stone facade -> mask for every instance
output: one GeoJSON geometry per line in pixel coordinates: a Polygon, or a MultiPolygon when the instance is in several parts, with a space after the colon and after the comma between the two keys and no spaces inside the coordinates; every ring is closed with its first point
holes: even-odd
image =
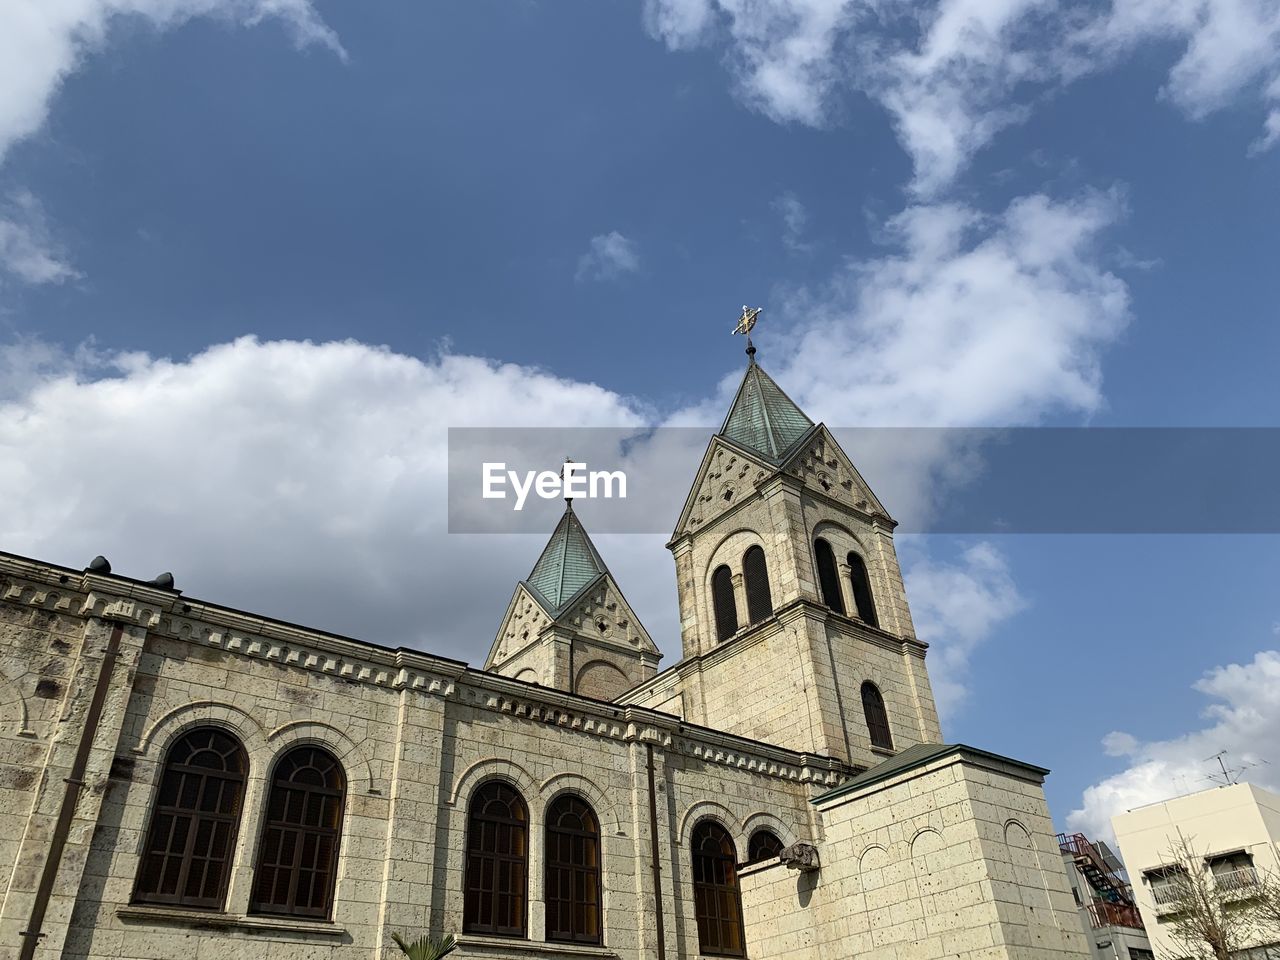
{"type": "MultiPolygon", "coordinates": [[[[414,650],[393,649],[245,614],[95,568],[82,571],[0,554],[0,792],[0,958],[370,960],[398,955],[390,934],[461,933],[459,956],[692,960],[701,956],[690,844],[710,819],[724,828],[740,861],[761,828],[800,851],[739,868],[746,957],[1065,960],[1086,954],[1039,783],[1045,771],[966,747],[944,746],[892,544],[892,522],[822,425],[812,426],[752,362],[770,449],[790,451],[772,460],[721,434],[713,440],[672,544],[678,572],[684,658],[655,677],[656,651],[585,535],[563,520],[570,544],[516,589],[484,670],[414,650]],[[135,890],[167,756],[180,737],[211,727],[241,743],[248,761],[224,898],[206,909],[138,903],[135,890]],[[304,919],[253,912],[252,905],[273,770],[286,750],[317,744],[337,759],[346,777],[331,911],[304,919]],[[527,806],[527,930],[516,938],[463,933],[468,808],[476,791],[496,781],[517,792],[527,806]],[[591,945],[551,942],[547,937],[546,811],[566,793],[589,804],[599,821],[603,942],[591,945]],[[723,562],[741,578],[742,553],[753,545],[765,549],[772,613],[718,644],[710,631],[708,577],[723,562]],[[878,624],[872,626],[840,571],[846,616],[822,603],[811,548],[816,534],[867,563],[878,624]],[[882,694],[893,746],[872,745],[859,689],[869,680],[882,694]],[[793,434],[768,433],[769,403],[793,434]]],[[[739,396],[735,425],[757,417],[739,396]]]]}

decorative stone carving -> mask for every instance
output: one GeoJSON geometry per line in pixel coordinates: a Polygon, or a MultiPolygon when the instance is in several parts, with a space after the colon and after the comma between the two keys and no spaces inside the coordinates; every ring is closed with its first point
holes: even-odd
{"type": "Polygon", "coordinates": [[[805,842],[798,842],[784,848],[779,854],[779,859],[786,867],[806,872],[818,870],[820,865],[817,848],[812,844],[805,842]]]}

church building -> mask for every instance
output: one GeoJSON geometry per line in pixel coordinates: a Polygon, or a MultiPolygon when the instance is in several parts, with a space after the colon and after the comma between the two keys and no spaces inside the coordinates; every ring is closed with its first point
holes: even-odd
{"type": "Polygon", "coordinates": [[[756,361],[754,351],[722,428],[711,438],[671,537],[679,600],[680,658],[668,668],[570,503],[526,578],[516,584],[483,667],[296,625],[181,595],[168,577],[146,582],[115,574],[101,557],[83,571],[0,553],[0,957],[27,960],[383,960],[400,955],[391,935],[457,934],[457,957],[652,960],[730,957],[829,960],[1083,960],[1088,952],[1042,791],[1045,768],[943,740],[926,667],[927,646],[916,637],[893,542],[894,521],[824,424],[812,422],[756,361]]]}

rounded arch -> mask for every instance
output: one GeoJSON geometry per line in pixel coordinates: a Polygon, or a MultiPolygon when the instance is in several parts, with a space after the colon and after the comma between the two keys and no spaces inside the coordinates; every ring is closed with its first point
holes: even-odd
{"type": "Polygon", "coordinates": [[[849,550],[845,555],[845,561],[849,571],[850,587],[855,609],[851,613],[872,627],[879,627],[879,620],[875,598],[875,592],[872,587],[870,571],[862,555],[857,550],[849,550]]]}
{"type": "Polygon", "coordinates": [[[801,839],[800,832],[794,824],[788,824],[775,814],[761,811],[751,814],[743,823],[743,833],[749,842],[752,835],[761,830],[768,830],[775,834],[782,842],[785,847],[797,842],[801,839]]]}
{"type": "Polygon", "coordinates": [[[932,827],[924,827],[917,831],[910,841],[910,851],[913,858],[923,857],[940,849],[944,846],[945,842],[941,832],[932,827]]]}
{"type": "Polygon", "coordinates": [[[816,521],[811,530],[811,539],[824,538],[839,552],[850,550],[855,550],[865,558],[869,555],[869,545],[865,540],[864,535],[860,535],[849,527],[835,520],[824,518],[816,521]]]}
{"type": "Polygon", "coordinates": [[[744,856],[743,863],[757,863],[770,859],[776,859],[787,845],[775,831],[767,826],[761,826],[748,832],[747,846],[744,852],[739,855],[744,856]]]}
{"type": "Polygon", "coordinates": [[[136,902],[203,909],[220,909],[224,905],[243,818],[251,759],[240,736],[218,723],[191,724],[168,740],[148,811],[146,829],[139,835],[138,864],[134,877],[132,899],[136,902]]]}
{"type": "Polygon", "coordinates": [[[505,780],[515,787],[528,802],[528,798],[541,796],[536,781],[529,772],[514,761],[496,758],[487,758],[474,762],[456,778],[447,803],[451,806],[458,806],[461,798],[464,809],[475,791],[483,782],[493,779],[505,780]]]}
{"type": "Polygon", "coordinates": [[[601,823],[602,832],[607,836],[615,836],[625,829],[618,807],[596,784],[581,774],[570,772],[561,772],[553,775],[542,782],[537,794],[543,810],[549,809],[556,800],[567,794],[578,795],[591,805],[601,823]]]}
{"type": "Polygon", "coordinates": [[[713,571],[710,582],[710,590],[716,642],[726,641],[736,634],[739,628],[739,622],[732,570],[728,564],[721,564],[713,571]]]}
{"type": "Polygon", "coordinates": [[[735,841],[730,830],[716,818],[708,816],[698,819],[694,824],[688,847],[694,910],[700,949],[703,954],[727,956],[745,956],[745,937],[740,887],[737,878],[737,870],[744,848],[735,841]]]}
{"type": "Polygon", "coordinates": [[[1016,846],[1033,849],[1030,831],[1022,822],[1015,818],[1010,818],[1004,822],[1004,830],[1005,842],[1010,846],[1016,846]]]}
{"type": "Polygon", "coordinates": [[[887,707],[880,687],[870,680],[865,680],[860,686],[860,695],[866,724],[871,745],[882,750],[894,750],[894,742],[887,707]]]}
{"type": "Polygon", "coordinates": [[[704,579],[708,577],[713,569],[720,564],[728,563],[732,560],[740,560],[745,551],[752,545],[764,546],[764,540],[756,530],[743,526],[726,533],[717,541],[708,556],[703,572],[704,579]]]}
{"type": "Polygon", "coordinates": [[[603,852],[604,833],[599,813],[590,800],[577,791],[566,789],[556,794],[546,805],[544,819],[545,936],[548,941],[593,944],[601,942],[604,901],[603,878],[606,856],[603,852]]]}
{"type": "Polygon", "coordinates": [[[770,582],[771,576],[765,550],[760,544],[752,544],[746,548],[741,560],[747,604],[747,619],[750,624],[756,624],[770,617],[773,612],[773,602],[770,582]]]}
{"type": "Polygon", "coordinates": [[[212,726],[227,730],[240,739],[249,755],[251,764],[254,756],[260,757],[269,749],[267,735],[253,715],[233,705],[211,701],[196,701],[176,708],[158,718],[143,734],[133,751],[149,759],[158,760],[166,754],[170,746],[187,731],[198,726],[212,726]]]}
{"type": "Polygon", "coordinates": [[[350,784],[360,783],[365,792],[376,794],[384,793],[383,784],[375,782],[372,763],[363,743],[358,743],[341,730],[327,724],[313,720],[298,720],[281,725],[267,735],[267,741],[275,752],[277,759],[294,746],[308,743],[328,749],[343,768],[350,784]]]}
{"type": "Polygon", "coordinates": [[[875,869],[880,869],[889,864],[891,857],[888,849],[883,845],[877,842],[873,842],[866,845],[859,854],[857,859],[860,871],[875,869]]]}
{"type": "Polygon", "coordinates": [[[527,934],[530,892],[529,876],[531,839],[536,836],[528,796],[506,777],[487,776],[477,783],[467,799],[463,884],[464,895],[463,932],[524,938],[527,934]]]}
{"type": "Polygon", "coordinates": [[[732,587],[732,577],[743,573],[743,559],[747,550],[753,546],[766,547],[758,531],[745,527],[737,527],[720,538],[708,555],[701,573],[704,622],[712,625],[712,643],[727,639],[749,622],[749,610],[738,610],[736,591],[732,587]],[[718,591],[713,581],[721,567],[727,568],[729,582],[718,591]],[[726,633],[730,611],[733,628],[726,633]]]}
{"type": "Polygon", "coordinates": [[[0,670],[0,721],[16,735],[26,737],[36,737],[35,731],[31,728],[27,698],[22,691],[19,683],[10,679],[0,670]]]}
{"type": "Polygon", "coordinates": [[[576,674],[574,692],[583,696],[608,701],[620,695],[632,686],[631,682],[623,671],[614,663],[601,659],[596,659],[583,664],[576,674]]]}
{"type": "Polygon", "coordinates": [[[536,684],[538,681],[538,672],[533,668],[524,668],[517,673],[514,678],[515,680],[527,683],[536,684]]]}
{"type": "Polygon", "coordinates": [[[846,610],[842,592],[835,550],[828,538],[820,535],[812,538],[811,545],[814,567],[816,572],[820,596],[824,605],[836,613],[844,614],[846,610]]]}
{"type": "Polygon", "coordinates": [[[694,830],[702,820],[714,820],[729,832],[736,847],[741,847],[746,838],[741,823],[727,807],[717,801],[703,800],[691,805],[681,817],[679,833],[681,845],[688,847],[694,830]]]}
{"type": "Polygon", "coordinates": [[[269,786],[256,856],[249,912],[297,917],[327,918],[332,910],[344,830],[348,812],[347,796],[350,778],[332,743],[301,736],[289,742],[272,761],[268,777],[269,786]]]}

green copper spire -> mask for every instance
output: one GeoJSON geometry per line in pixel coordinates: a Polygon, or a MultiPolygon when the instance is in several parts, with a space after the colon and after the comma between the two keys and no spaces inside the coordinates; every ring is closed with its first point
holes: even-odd
{"type": "Polygon", "coordinates": [[[775,462],[780,461],[790,448],[814,426],[813,421],[796,405],[755,361],[753,347],[748,347],[750,360],[747,371],[720,432],[722,436],[775,462]]]}
{"type": "Polygon", "coordinates": [[[540,597],[551,614],[555,617],[586,586],[606,571],[605,565],[573,510],[570,502],[543,552],[536,563],[526,582],[540,597]]]}

